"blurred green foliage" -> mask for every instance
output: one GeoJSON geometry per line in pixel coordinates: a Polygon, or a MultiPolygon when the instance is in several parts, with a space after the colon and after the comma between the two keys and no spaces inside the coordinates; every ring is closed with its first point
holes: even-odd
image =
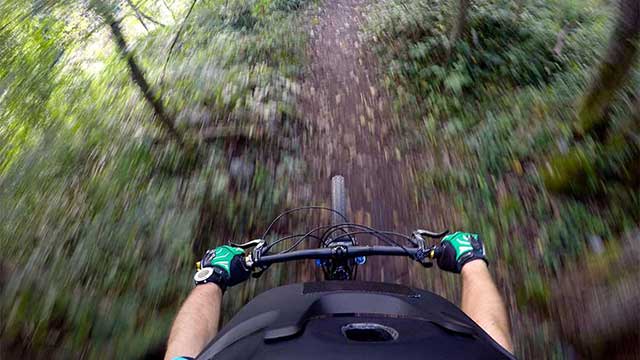
{"type": "Polygon", "coordinates": [[[147,21],[146,30],[125,3],[100,2],[119,19],[129,45],[148,82],[156,89],[179,130],[197,145],[202,156],[196,163],[160,132],[153,112],[134,83],[110,36],[108,25],[83,2],[2,2],[0,8],[0,244],[3,250],[0,262],[0,318],[1,349],[9,354],[63,358],[136,358],[163,343],[179,303],[190,287],[189,277],[199,249],[232,240],[242,240],[259,224],[264,224],[282,204],[287,179],[296,169],[294,156],[283,153],[279,162],[262,162],[270,148],[295,144],[296,113],[293,105],[299,88],[295,81],[302,60],[304,34],[293,30],[301,23],[295,11],[304,4],[300,1],[197,1],[186,18],[191,2],[177,0],[165,2],[139,2],[137,7],[162,25],[147,21]],[[266,137],[240,141],[235,138],[205,139],[206,134],[222,127],[244,134],[260,128],[266,137]],[[236,159],[232,170],[229,159],[236,159]]]}
{"type": "MultiPolygon", "coordinates": [[[[567,262],[576,261],[589,251],[588,239],[593,236],[613,243],[626,231],[638,226],[640,197],[631,180],[623,184],[608,180],[593,166],[583,167],[584,163],[599,164],[598,168],[632,177],[628,169],[617,167],[637,149],[630,145],[604,146],[587,139],[574,153],[576,164],[565,164],[576,169],[571,180],[578,198],[556,197],[548,193],[538,169],[546,166],[547,159],[554,154],[568,152],[574,141],[572,131],[575,109],[606,47],[615,8],[605,1],[527,1],[520,14],[512,1],[475,1],[469,10],[467,32],[460,43],[453,44],[452,55],[448,58],[449,36],[456,15],[455,2],[435,1],[392,1],[370,7],[368,36],[386,67],[386,83],[396,98],[396,108],[399,113],[413,113],[416,124],[422,125],[424,130],[415,143],[428,145],[423,154],[430,158],[430,167],[419,176],[418,193],[427,200],[442,195],[459,216],[453,227],[479,232],[485,238],[491,258],[500,259],[495,268],[505,287],[514,294],[518,308],[512,312],[518,355],[524,358],[548,357],[548,348],[563,349],[552,327],[542,326],[532,329],[531,324],[541,322],[550,307],[550,282],[563,271],[567,262]],[[598,189],[603,196],[591,197],[592,189],[598,189]]],[[[638,118],[633,117],[633,88],[639,84],[635,73],[630,85],[610,109],[614,132],[638,118]]]]}

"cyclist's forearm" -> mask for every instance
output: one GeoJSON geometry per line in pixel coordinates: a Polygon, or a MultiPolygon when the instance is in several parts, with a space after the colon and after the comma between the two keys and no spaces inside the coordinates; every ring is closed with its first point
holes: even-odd
{"type": "Polygon", "coordinates": [[[513,352],[513,348],[510,335],[508,318],[505,306],[501,296],[488,270],[486,263],[481,260],[477,260],[468,263],[461,269],[462,281],[462,310],[490,335],[492,338],[510,352],[513,352]]]}
{"type": "Polygon", "coordinates": [[[222,298],[222,293],[219,287],[214,284],[204,284],[194,288],[182,306],[173,324],[168,342],[165,360],[169,360],[179,356],[196,357],[204,348],[209,341],[217,334],[220,315],[220,311],[222,298]]]}

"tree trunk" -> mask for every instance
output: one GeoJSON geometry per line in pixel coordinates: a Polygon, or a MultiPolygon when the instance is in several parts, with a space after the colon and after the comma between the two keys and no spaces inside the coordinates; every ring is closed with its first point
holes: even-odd
{"type": "Polygon", "coordinates": [[[181,135],[174,126],[174,121],[168,114],[159,95],[152,89],[145,77],[140,67],[136,61],[133,55],[129,50],[128,45],[121,30],[119,22],[107,11],[100,12],[109,26],[118,48],[121,55],[127,62],[130,72],[132,81],[138,86],[148,104],[153,108],[156,118],[161,125],[180,146],[184,146],[184,141],[181,135]]]}
{"type": "Polygon", "coordinates": [[[458,42],[463,35],[466,29],[467,25],[467,16],[470,4],[470,0],[458,0],[457,16],[450,36],[449,43],[449,48],[447,58],[449,59],[451,55],[453,50],[456,46],[458,42]]]}
{"type": "MultiPolygon", "coordinates": [[[[546,188],[554,192],[583,196],[605,191],[603,178],[607,178],[632,183],[628,181],[629,175],[635,176],[638,167],[634,165],[635,158],[640,151],[634,139],[625,134],[608,134],[609,121],[607,111],[616,94],[624,85],[638,55],[638,42],[640,35],[640,0],[620,0],[617,19],[605,57],[579,107],[577,118],[576,136],[595,135],[602,144],[597,154],[587,154],[581,148],[575,147],[568,154],[552,157],[543,171],[543,177],[546,188]]],[[[640,106],[635,109],[634,119],[640,119],[640,106]]]]}
{"type": "Polygon", "coordinates": [[[602,136],[608,126],[608,121],[605,115],[610,104],[616,93],[624,84],[638,54],[638,39],[640,32],[640,2],[636,0],[619,0],[619,12],[615,28],[611,36],[608,49],[605,58],[599,68],[598,72],[582,102],[578,112],[578,134],[582,136],[595,133],[602,136]]]}
{"type": "Polygon", "coordinates": [[[579,147],[575,147],[567,154],[552,158],[547,167],[542,172],[545,187],[554,192],[568,194],[578,197],[588,196],[606,193],[605,184],[615,181],[631,189],[637,189],[640,185],[640,164],[637,160],[640,156],[640,137],[636,134],[640,133],[640,98],[637,98],[633,113],[625,124],[616,128],[616,132],[608,135],[605,141],[601,142],[594,153],[584,151],[579,147]]]}

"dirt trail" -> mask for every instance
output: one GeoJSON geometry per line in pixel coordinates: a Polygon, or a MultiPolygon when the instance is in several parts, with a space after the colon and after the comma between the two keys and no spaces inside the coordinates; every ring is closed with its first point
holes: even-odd
{"type": "MultiPolygon", "coordinates": [[[[327,204],[329,197],[329,180],[332,175],[340,174],[344,176],[348,190],[351,220],[385,230],[393,230],[407,233],[419,226],[431,225],[416,221],[420,212],[413,189],[414,163],[401,153],[397,136],[392,131],[394,119],[391,110],[391,100],[378,81],[375,57],[362,41],[359,33],[363,20],[361,12],[366,4],[366,0],[334,0],[325,2],[311,20],[311,38],[309,50],[310,64],[304,79],[302,113],[310,129],[303,151],[312,178],[307,179],[316,201],[327,204]]],[[[396,258],[371,258],[359,271],[358,279],[392,282],[424,287],[423,276],[414,276],[415,271],[425,271],[410,265],[407,259],[396,258]]]]}

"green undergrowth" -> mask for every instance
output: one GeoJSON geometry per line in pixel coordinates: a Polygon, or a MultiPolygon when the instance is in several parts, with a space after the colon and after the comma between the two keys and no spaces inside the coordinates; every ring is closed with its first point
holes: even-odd
{"type": "Polygon", "coordinates": [[[147,31],[126,8],[114,8],[135,58],[181,133],[197,147],[200,156],[196,161],[159,130],[157,118],[130,77],[129,70],[116,51],[107,26],[80,5],[62,1],[41,11],[9,2],[0,6],[1,31],[0,78],[0,245],[3,249],[0,261],[0,358],[6,353],[29,358],[136,358],[163,347],[171,322],[191,286],[192,269],[200,250],[226,242],[247,240],[258,227],[262,228],[283,204],[287,180],[297,169],[295,99],[305,37],[299,31],[302,0],[197,2],[182,28],[181,23],[192,1],[171,1],[174,19],[161,2],[140,4],[140,8],[164,26],[146,22],[147,31]],[[207,132],[231,128],[218,139],[205,139],[207,132]],[[183,28],[169,56],[169,51],[179,29],[183,28]],[[271,152],[285,149],[276,161],[271,152]],[[38,15],[20,18],[34,10],[38,15]]]}
{"type": "MultiPolygon", "coordinates": [[[[462,41],[452,46],[448,39],[458,2],[390,0],[370,7],[367,36],[381,60],[387,86],[395,96],[396,112],[413,115],[414,121],[404,126],[424,129],[413,142],[426,145],[425,156],[432,156],[436,165],[418,175],[417,193],[423,198],[443,197],[459,216],[453,227],[479,232],[484,237],[498,275],[513,293],[517,307],[512,314],[523,327],[514,329],[518,355],[524,358],[541,358],[553,353],[560,357],[564,349],[548,323],[525,323],[546,312],[551,298],[551,281],[562,274],[568,262],[578,261],[589,252],[589,239],[594,238],[613,243],[623,234],[637,226],[640,216],[640,197],[636,189],[591,176],[585,186],[597,187],[603,193],[596,197],[581,196],[573,198],[550,195],[545,189],[540,173],[550,155],[567,151],[574,141],[572,129],[576,106],[606,45],[614,8],[601,1],[528,1],[520,14],[514,1],[471,2],[467,30],[462,41]],[[560,51],[555,51],[563,27],[567,33],[560,51]]],[[[622,127],[628,121],[633,97],[623,93],[612,109],[613,127],[622,127]]],[[[586,158],[597,158],[597,144],[587,140],[580,146],[586,158]]],[[[638,84],[635,74],[628,89],[638,84]]]]}

